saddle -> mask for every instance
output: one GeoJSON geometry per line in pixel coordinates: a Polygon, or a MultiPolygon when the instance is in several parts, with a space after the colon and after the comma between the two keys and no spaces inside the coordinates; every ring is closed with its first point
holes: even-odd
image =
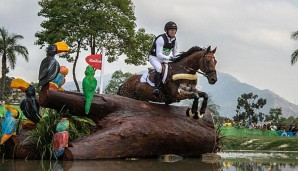
{"type": "MultiPolygon", "coordinates": [[[[154,77],[156,70],[153,68],[148,68],[148,71],[143,74],[140,80],[140,82],[147,82],[150,86],[154,87],[155,86],[154,81],[154,77]]],[[[166,63],[162,63],[162,84],[165,84],[167,80],[166,80],[168,73],[168,64],[166,63]]]]}

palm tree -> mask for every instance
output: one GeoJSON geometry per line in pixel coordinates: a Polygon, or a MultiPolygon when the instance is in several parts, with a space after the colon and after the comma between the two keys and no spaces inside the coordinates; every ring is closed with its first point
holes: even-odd
{"type": "MultiPolygon", "coordinates": [[[[292,53],[291,58],[291,65],[293,65],[297,62],[298,58],[298,49],[297,49],[292,53]]],[[[297,40],[298,38],[298,31],[295,32],[294,31],[291,35],[291,38],[295,40],[297,40]]]]}
{"type": "Polygon", "coordinates": [[[24,57],[27,62],[29,61],[28,56],[28,52],[27,48],[19,44],[18,45],[18,40],[23,39],[23,36],[21,35],[13,34],[9,34],[7,30],[6,29],[2,27],[1,29],[0,27],[0,56],[2,56],[2,86],[3,88],[1,92],[0,99],[4,99],[4,95],[6,84],[6,75],[9,71],[7,67],[7,62],[8,62],[11,69],[14,69],[16,64],[16,59],[17,55],[20,55],[24,57]]]}

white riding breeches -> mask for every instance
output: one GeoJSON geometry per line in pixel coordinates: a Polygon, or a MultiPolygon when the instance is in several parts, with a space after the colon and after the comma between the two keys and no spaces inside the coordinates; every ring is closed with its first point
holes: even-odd
{"type": "Polygon", "coordinates": [[[161,63],[166,61],[164,60],[162,60],[158,58],[155,56],[150,55],[149,57],[149,61],[151,64],[159,74],[160,73],[162,72],[162,67],[161,63]]]}

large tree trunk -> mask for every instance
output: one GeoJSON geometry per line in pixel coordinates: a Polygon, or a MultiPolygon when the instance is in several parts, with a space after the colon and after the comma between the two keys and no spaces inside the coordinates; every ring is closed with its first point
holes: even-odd
{"type": "MultiPolygon", "coordinates": [[[[114,95],[95,95],[91,107],[89,115],[97,124],[96,130],[91,134],[71,142],[64,155],[64,159],[92,159],[115,158],[138,157],[153,157],[164,154],[173,154],[192,157],[198,157],[205,153],[214,152],[217,148],[217,142],[218,138],[214,126],[213,119],[208,111],[202,119],[196,120],[190,118],[185,115],[186,107],[179,107],[171,105],[167,106],[163,104],[157,104],[131,99],[125,97],[114,95]]],[[[72,115],[84,116],[84,103],[83,94],[74,92],[64,91],[47,91],[40,92],[40,106],[56,109],[59,111],[63,108],[69,110],[72,115]]]]}
{"type": "MultiPolygon", "coordinates": [[[[195,120],[185,116],[186,107],[168,106],[161,104],[155,104],[115,95],[95,95],[93,101],[89,115],[97,124],[98,128],[95,132],[90,135],[71,142],[72,146],[68,148],[67,157],[71,159],[87,159],[110,158],[137,157],[150,157],[165,154],[175,154],[183,156],[199,156],[205,153],[214,151],[216,147],[217,137],[211,116],[205,117],[204,120],[195,120]]],[[[46,91],[44,95],[40,95],[40,106],[53,108],[59,110],[63,107],[69,109],[71,114],[76,115],[84,115],[84,101],[82,93],[68,92],[69,91],[60,92],[46,91]]]]}

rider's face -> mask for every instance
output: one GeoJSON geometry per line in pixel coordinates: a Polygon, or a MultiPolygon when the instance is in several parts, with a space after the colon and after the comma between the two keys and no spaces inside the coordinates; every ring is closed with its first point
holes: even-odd
{"type": "Polygon", "coordinates": [[[175,37],[177,30],[175,29],[169,29],[168,32],[168,36],[172,38],[175,37]]]}

